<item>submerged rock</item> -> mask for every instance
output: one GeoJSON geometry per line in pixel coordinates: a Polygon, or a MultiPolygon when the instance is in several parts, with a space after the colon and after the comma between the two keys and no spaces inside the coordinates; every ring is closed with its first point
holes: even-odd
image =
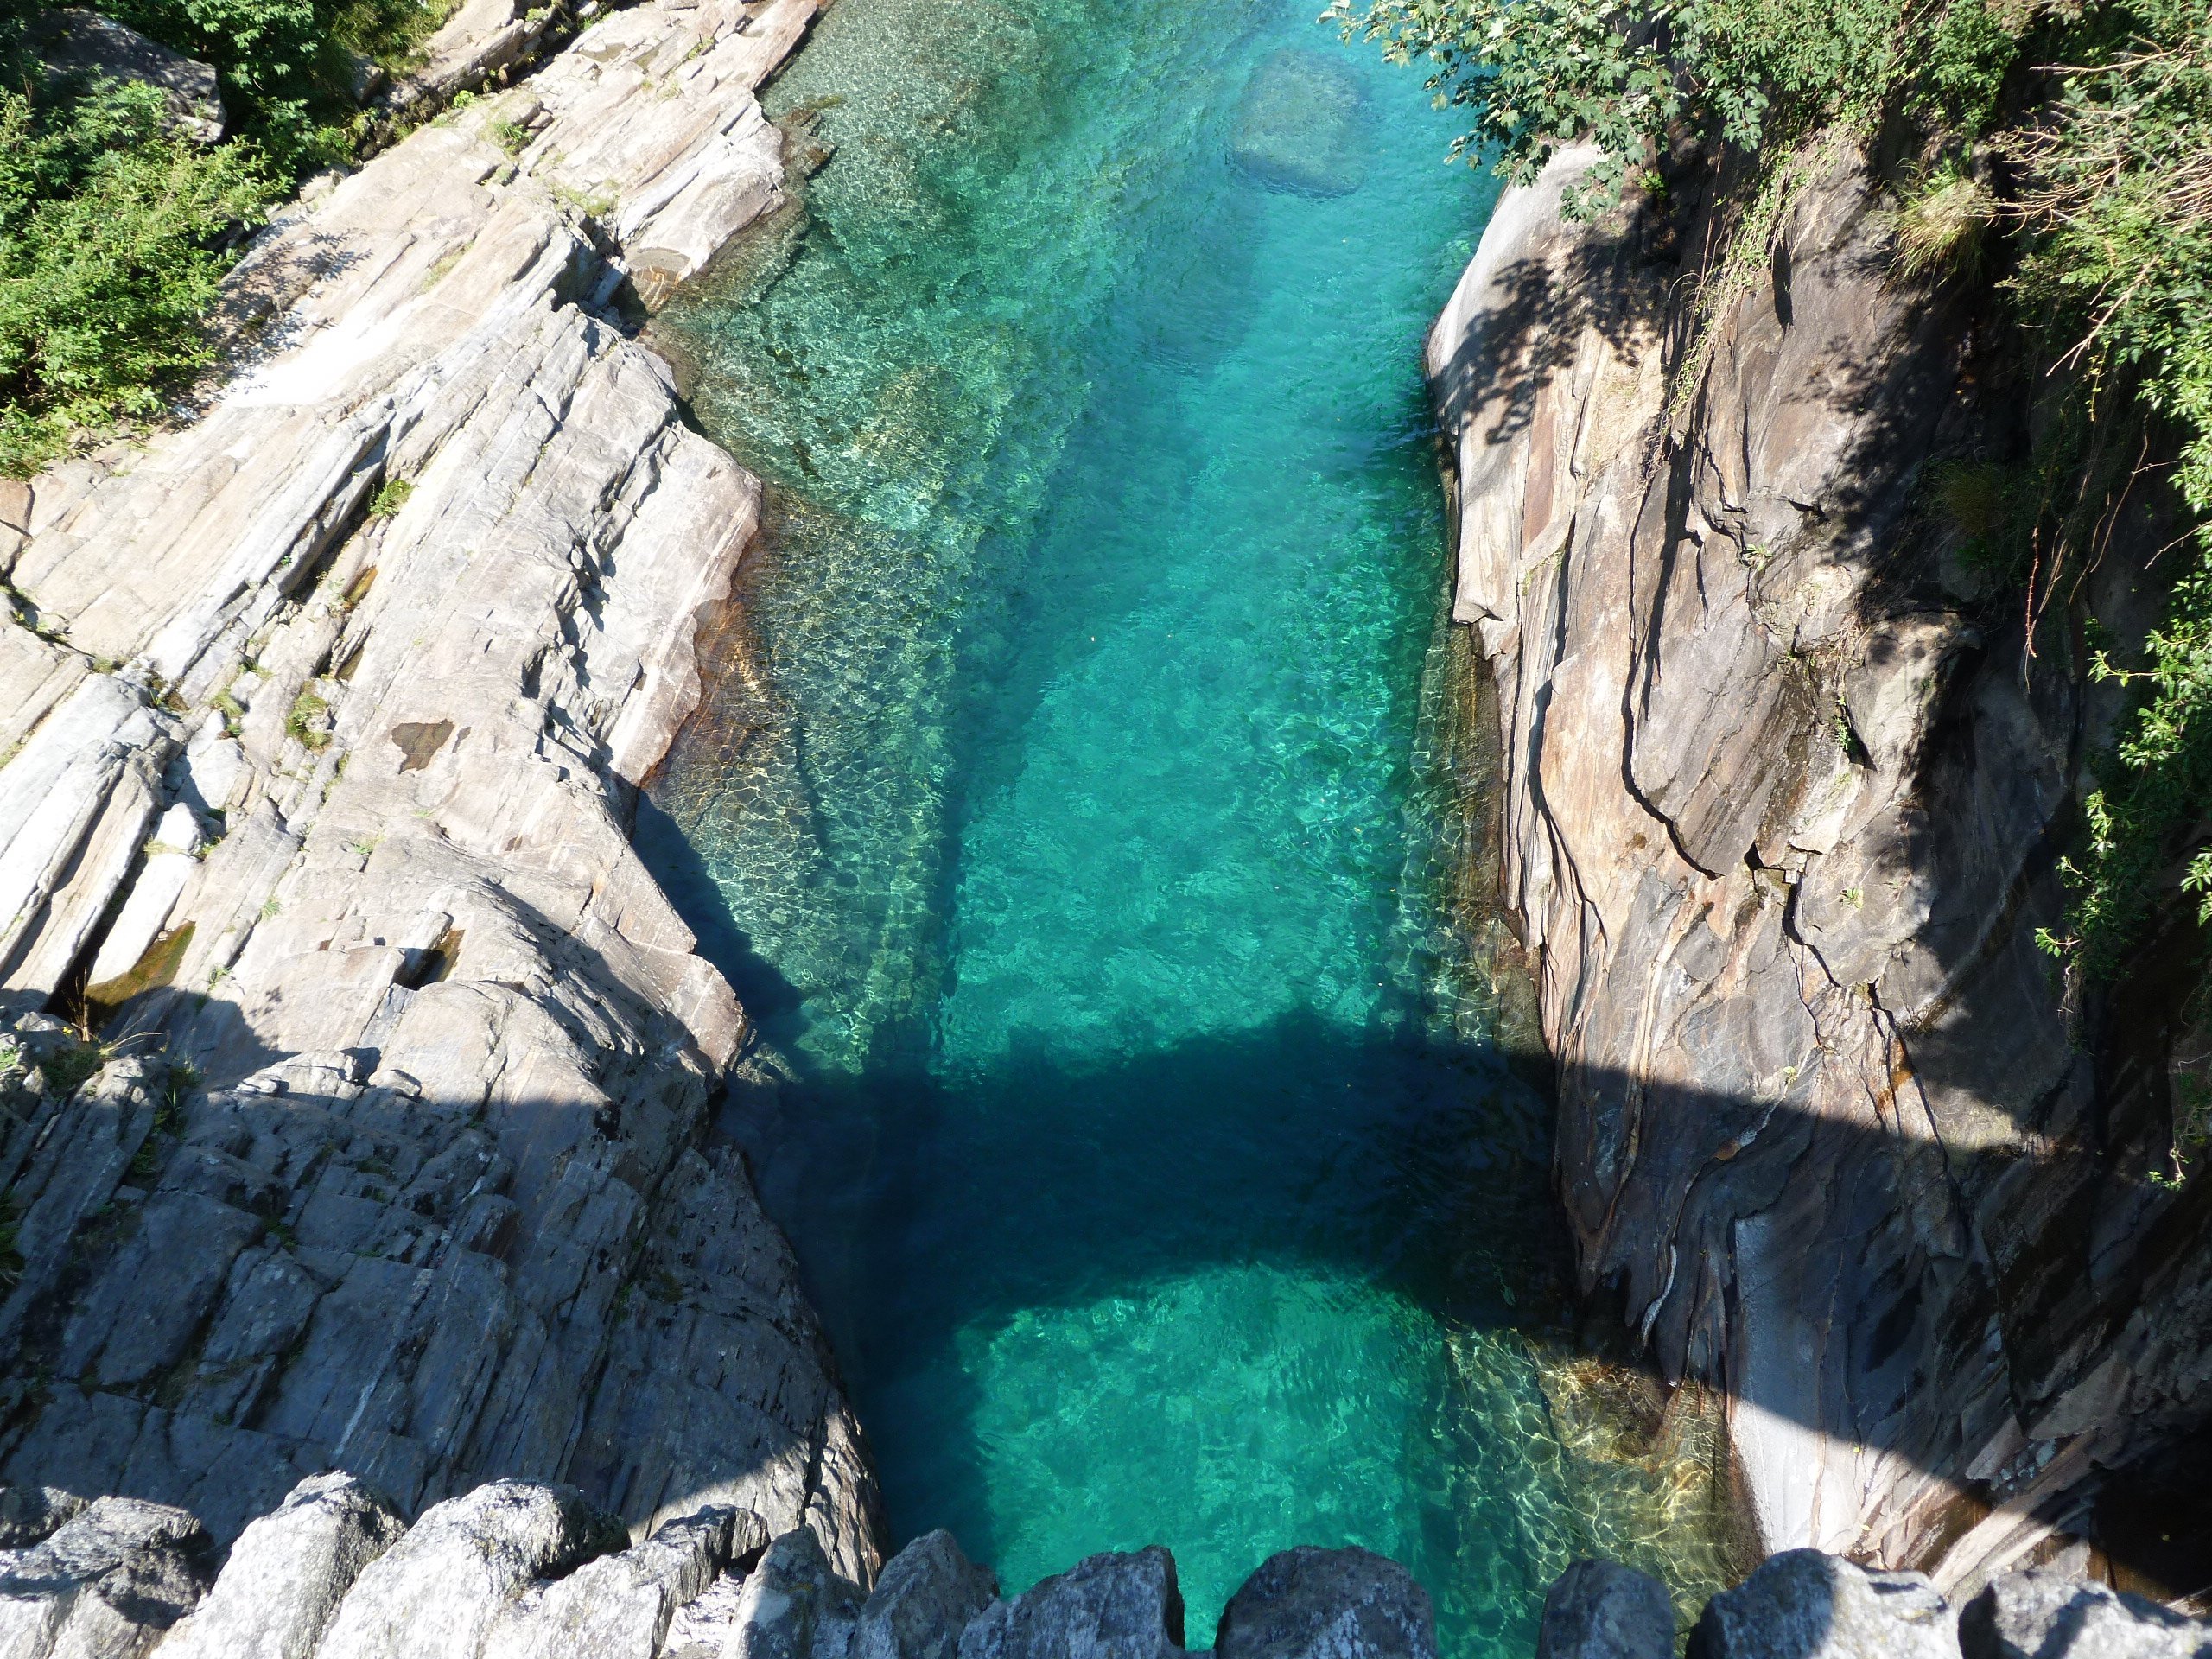
{"type": "Polygon", "coordinates": [[[1300,1547],[1274,1554],[1239,1587],[1220,1618],[1216,1643],[1217,1659],[1435,1659],[1437,1649],[1433,1607],[1426,1592],[1401,1565],[1363,1549],[1300,1547]]]}
{"type": "Polygon", "coordinates": [[[1555,1581],[1547,1597],[1537,1644],[1537,1659],[1670,1659],[1674,1650],[1675,1618],[1665,1586],[1648,1574],[1606,1560],[1586,1560],[1575,1562],[1555,1581]]]}
{"type": "Polygon", "coordinates": [[[1348,194],[1365,181],[1370,138],[1364,91],[1348,67],[1319,53],[1287,48],[1272,54],[1254,73],[1241,104],[1230,153],[1237,166],[1269,188],[1320,196],[1348,194]]]}

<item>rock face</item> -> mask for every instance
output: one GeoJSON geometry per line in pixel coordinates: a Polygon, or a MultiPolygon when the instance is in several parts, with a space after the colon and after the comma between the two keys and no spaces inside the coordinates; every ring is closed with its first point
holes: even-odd
{"type": "Polygon", "coordinates": [[[2032,1571],[2000,1576],[1959,1611],[1959,1643],[1965,1659],[2066,1659],[2069,1656],[2111,1655],[2113,1659],[2197,1659],[2212,1649],[2212,1626],[2134,1596],[2120,1594],[2102,1584],[2075,1580],[2049,1571],[2032,1571]]]}
{"type": "MultiPolygon", "coordinates": [[[[667,1522],[626,1548],[625,1529],[572,1489],[504,1480],[440,1503],[404,1529],[384,1502],[347,1476],[307,1479],[274,1512],[247,1525],[209,1591],[213,1544],[189,1513],[124,1499],[73,1500],[75,1516],[0,1570],[0,1653],[7,1659],[194,1659],[219,1654],[245,1659],[936,1659],[975,1649],[1058,1659],[1181,1659],[1181,1605],[1166,1550],[1093,1557],[1008,1603],[995,1600],[995,1581],[942,1531],[918,1539],[887,1563],[872,1594],[837,1573],[810,1525],[770,1539],[753,1512],[716,1506],[667,1522]]],[[[1240,1629],[1238,1652],[1349,1659],[1436,1659],[1427,1599],[1402,1570],[1363,1551],[1300,1550],[1275,1556],[1237,1593],[1221,1630],[1240,1629]]]]}
{"type": "MultiPolygon", "coordinates": [[[[525,82],[423,129],[264,232],[225,289],[235,365],[191,423],[0,492],[0,1012],[16,1027],[0,1048],[1,1161],[22,1268],[0,1300],[0,1476],[189,1506],[225,1541],[313,1473],[344,1468],[410,1515],[501,1476],[566,1481],[639,1530],[721,1503],[781,1532],[808,1522],[839,1574],[866,1585],[876,1567],[872,1483],[819,1331],[733,1147],[709,1138],[710,1101],[747,1033],[743,1013],[626,844],[634,794],[696,700],[695,620],[725,592],[755,526],[759,485],[682,422],[668,372],[604,308],[659,296],[779,198],[779,145],[753,91],[804,34],[815,0],[708,0],[608,16],[525,82]],[[86,1049],[42,1012],[50,1003],[98,1023],[108,1049],[86,1049]]],[[[366,1535],[327,1540],[330,1580],[366,1535]]],[[[538,1574],[563,1557],[521,1552],[513,1572],[538,1574]]],[[[658,1606],[658,1567],[630,1588],[658,1606]]]]}
{"type": "Polygon", "coordinates": [[[41,13],[32,24],[29,38],[49,76],[141,83],[162,92],[167,112],[167,130],[200,143],[213,143],[221,138],[228,118],[220,99],[217,73],[211,65],[184,57],[95,10],[67,7],[41,13]]]}
{"type": "MultiPolygon", "coordinates": [[[[1770,1549],[1813,1544],[1964,1588],[2091,1534],[2171,1595],[2190,1592],[2188,1547],[2126,1534],[2133,1493],[2180,1477],[2167,1452],[2212,1407],[2212,1214],[2202,1181],[2177,1194],[2145,1178],[2164,1164],[2186,980],[2153,976],[2103,1013],[2071,1001],[2033,934],[2062,915],[2057,858],[2084,773],[2118,707],[2064,639],[2027,655],[2017,593],[1976,569],[1961,517],[1935,506],[1943,468],[2018,455],[2035,377],[2000,360],[1973,297],[1894,280],[1882,207],[1857,156],[1834,150],[1789,208],[1771,263],[1717,305],[1707,352],[1693,360],[1688,281],[1733,180],[1685,176],[1669,220],[1648,206],[1587,226],[1563,219],[1560,193],[1591,156],[1563,154],[1534,188],[1508,191],[1431,342],[1429,365],[1459,473],[1458,618],[1474,628],[1498,689],[1503,884],[1536,967],[1541,1032],[1559,1065],[1558,1170],[1585,1293],[1614,1310],[1664,1377],[1722,1384],[1757,1522],[1770,1549]]],[[[2149,485],[2112,505],[2104,562],[2077,582],[2076,611],[2125,645],[2156,613],[2149,555],[2176,531],[2149,485]]]]}
{"type": "Polygon", "coordinates": [[[206,1591],[214,1557],[212,1541],[195,1517],[181,1510],[119,1497],[104,1497],[86,1506],[42,1541],[0,1565],[0,1651],[13,1659],[41,1659],[48,1654],[88,1659],[132,1659],[154,1647],[206,1591]]]}

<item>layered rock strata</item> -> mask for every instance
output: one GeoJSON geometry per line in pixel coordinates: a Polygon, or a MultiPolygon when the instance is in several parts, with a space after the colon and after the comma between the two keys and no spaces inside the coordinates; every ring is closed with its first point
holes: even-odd
{"type": "Polygon", "coordinates": [[[2057,856],[2120,694],[2086,675],[2085,626],[2126,647],[2157,613],[2156,550],[2179,530],[2153,479],[2107,503],[2095,565],[2071,570],[2073,614],[2026,646],[2018,592],[1973,558],[1971,514],[1941,506],[1947,471],[2018,461],[2039,377],[2012,359],[1984,295],[1897,280],[1880,194],[1856,153],[1832,149],[1745,277],[1718,274],[1732,177],[1685,165],[1666,211],[1648,202],[1590,226],[1565,219],[1560,193],[1591,156],[1562,155],[1532,189],[1508,191],[1430,344],[1429,367],[1453,450],[1459,499],[1456,616],[1476,631],[1499,691],[1503,885],[1537,969],[1541,1027],[1559,1070],[1558,1175],[1586,1294],[1610,1306],[1663,1377],[1721,1383],[1755,1518],[1769,1548],[1815,1545],[1891,1567],[1926,1567],[1946,1592],[2093,1541],[2169,1597],[2196,1591],[2183,1494],[2148,1498],[2211,1399],[2206,1192],[2164,1183],[2183,983],[2151,979],[2107,1009],[2073,995],[2033,936],[2063,913],[2057,856]],[[1695,347],[1700,280],[1712,330],[1695,347]]]}
{"type": "MultiPolygon", "coordinates": [[[[1183,1608],[1173,1560],[1163,1548],[1096,1556],[1009,1600],[942,1530],[917,1540],[889,1561],[871,1592],[838,1573],[810,1525],[776,1535],[749,1510],[714,1505],[664,1522],[638,1543],[571,1488],[503,1480],[441,1503],[407,1528],[383,1500],[348,1476],[311,1477],[241,1534],[224,1561],[191,1513],[138,1500],[42,1495],[44,1526],[18,1528],[19,1548],[0,1556],[0,1649],[15,1659],[1183,1659],[1183,1608]]],[[[1428,1598],[1401,1567],[1361,1550],[1297,1550],[1273,1558],[1237,1593],[1220,1623],[1222,1659],[1437,1659],[1428,1598]]]]}
{"type": "Polygon", "coordinates": [[[742,1011],[626,844],[633,796],[696,697],[696,619],[724,595],[755,524],[759,485],[683,423],[668,372],[604,308],[656,300],[780,198],[780,149],[754,92],[804,34],[815,0],[704,0],[610,15],[526,82],[425,127],[268,230],[225,290],[235,367],[176,428],[0,490],[0,1161],[16,1261],[0,1300],[0,1467],[7,1478],[189,1507],[222,1542],[315,1471],[346,1468],[413,1512],[495,1477],[569,1480],[639,1531],[713,1503],[742,1506],[778,1533],[809,1522],[840,1573],[866,1583],[875,1566],[871,1481],[822,1337],[734,1149],[708,1135],[710,1102],[747,1033],[742,1011]],[[46,1010],[88,1020],[97,1040],[76,1040],[46,1010]]]}

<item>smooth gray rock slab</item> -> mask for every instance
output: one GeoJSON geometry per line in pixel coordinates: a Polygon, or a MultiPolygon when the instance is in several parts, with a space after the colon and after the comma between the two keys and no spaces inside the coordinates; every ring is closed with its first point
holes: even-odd
{"type": "Polygon", "coordinates": [[[959,1642],[959,1659],[1170,1659],[1180,1654],[1184,1631],[1184,1608],[1172,1554],[1155,1545],[1134,1554],[1102,1554],[1087,1558],[1065,1573],[1046,1580],[1018,1598],[995,1605],[969,1625],[959,1642]]]}
{"type": "Polygon", "coordinates": [[[217,73],[213,66],[183,56],[111,19],[89,10],[69,8],[47,12],[34,27],[36,47],[50,73],[57,76],[79,74],[152,85],[164,94],[168,130],[205,144],[221,138],[227,118],[219,95],[217,73]]]}
{"type": "Polygon", "coordinates": [[[308,1659],[337,1608],[364,1568],[391,1547],[404,1532],[404,1523],[387,1503],[351,1476],[341,1472],[311,1477],[295,1488],[278,1509],[249,1524],[240,1535],[207,1599],[176,1629],[162,1649],[162,1659],[308,1659]]]}
{"type": "Polygon", "coordinates": [[[392,1548],[366,1567],[342,1600],[317,1652],[317,1659],[476,1659],[499,1618],[538,1580],[560,1574],[619,1545],[622,1535],[574,1489],[503,1480],[434,1506],[392,1548]]]}
{"type": "Polygon", "coordinates": [[[757,1559],[768,1543],[766,1525],[752,1512],[717,1506],[664,1524],[643,1543],[587,1563],[565,1577],[534,1588],[500,1618],[483,1647],[484,1659],[657,1659],[677,1609],[695,1600],[724,1569],[757,1559]]]}
{"type": "Polygon", "coordinates": [[[2192,1659],[2212,1653],[2212,1624],[2187,1618],[2141,1598],[2122,1594],[2102,1584],[2070,1580],[2054,1572],[2028,1571],[2001,1575],[1961,1609],[1958,1622],[1959,1643],[1966,1659],[2192,1659]]]}
{"type": "Polygon", "coordinates": [[[860,1613],[850,1650],[850,1659],[953,1659],[964,1629],[997,1599],[996,1575],[968,1560],[950,1532],[939,1529],[912,1541],[887,1563],[860,1613]]]}
{"type": "Polygon", "coordinates": [[[0,1656],[10,1659],[134,1659],[146,1652],[199,1601],[212,1577],[213,1546],[197,1519],[188,1511],[129,1498],[103,1497],[41,1542],[0,1567],[0,1656]]]}
{"type": "Polygon", "coordinates": [[[1739,1586],[1713,1599],[1690,1636],[1688,1659],[1957,1659],[1960,1649],[1953,1613],[1923,1573],[1871,1571],[1814,1549],[1797,1549],[1772,1556],[1739,1586]]]}
{"type": "Polygon", "coordinates": [[[1279,1553],[1264,1562],[1232,1596],[1219,1621],[1215,1649],[1217,1659],[1436,1659],[1433,1611],[1428,1595],[1402,1567],[1366,1549],[1300,1547],[1279,1553]]]}
{"type": "Polygon", "coordinates": [[[1606,1560],[1583,1560],[1572,1564],[1554,1583],[1547,1596],[1537,1646],[1537,1659],[1672,1659],[1675,1625],[1672,1608],[1664,1586],[1649,1575],[1606,1560]]]}

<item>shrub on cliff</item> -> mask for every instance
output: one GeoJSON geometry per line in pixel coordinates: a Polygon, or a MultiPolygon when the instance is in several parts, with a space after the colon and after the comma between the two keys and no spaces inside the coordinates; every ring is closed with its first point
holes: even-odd
{"type": "MultiPolygon", "coordinates": [[[[2011,209],[2027,238],[2014,286],[2045,332],[2050,355],[2076,371],[2091,398],[2125,390],[2181,434],[2173,484],[2199,522],[2193,559],[2180,571],[2166,623],[2150,636],[2140,659],[2118,664],[2099,652],[2094,671],[2131,684],[2137,704],[2085,807],[2086,835],[2066,864],[2075,893],[2068,932],[2044,940],[2055,951],[2080,951],[2092,969],[2110,969],[2153,913],[2173,865],[2186,859],[2183,885],[2202,895],[2201,919],[2212,920],[2212,849],[2197,846],[2212,820],[2212,8],[2201,0],[2133,0],[2131,31],[2096,44],[2057,73],[2062,91],[2053,105],[1999,142],[2023,181],[2011,209]]],[[[2067,544],[2056,540],[2049,572],[2029,602],[2038,610],[2056,590],[2067,544]]]]}
{"type": "Polygon", "coordinates": [[[1611,198],[1652,149],[1681,129],[1751,151],[1779,151],[1827,124],[1869,129],[1886,110],[1905,101],[1954,128],[1978,130],[1991,119],[2005,76],[2044,15],[2037,0],[1956,0],[1934,8],[1919,0],[1630,0],[1618,6],[1580,0],[1333,0],[1325,17],[1379,42],[1393,61],[1428,63],[1438,102],[1467,109],[1471,124],[1456,152],[1491,159],[1511,181],[1529,182],[1557,149],[1587,137],[1604,152],[1580,207],[1611,198]]]}
{"type": "Polygon", "coordinates": [[[226,142],[206,146],[164,128],[162,96],[149,86],[48,73],[33,39],[38,8],[28,0],[0,0],[0,474],[27,474],[54,457],[75,433],[157,413],[187,376],[210,359],[200,325],[238,241],[295,176],[348,154],[359,115],[349,92],[364,58],[400,66],[446,11],[444,0],[116,0],[112,15],[168,48],[215,67],[230,126],[226,142]]]}
{"type": "Polygon", "coordinates": [[[0,92],[0,473],[26,473],[56,450],[73,427],[157,411],[163,388],[207,358],[198,325],[228,262],[211,245],[226,226],[256,217],[275,192],[254,151],[235,144],[207,149],[162,130],[162,97],[151,87],[106,86],[78,98],[51,116],[16,92],[0,92]]]}

